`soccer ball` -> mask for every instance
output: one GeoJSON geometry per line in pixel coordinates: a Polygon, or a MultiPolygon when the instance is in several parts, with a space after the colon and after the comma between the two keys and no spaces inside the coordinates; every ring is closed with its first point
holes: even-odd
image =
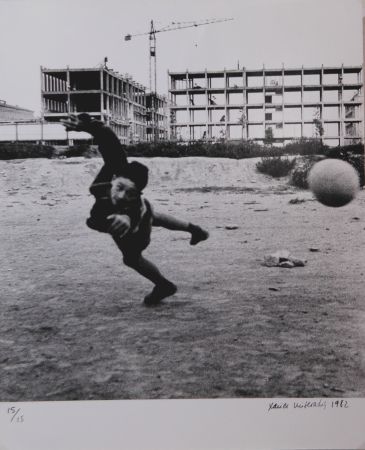
{"type": "Polygon", "coordinates": [[[334,207],[341,207],[347,204],[354,199],[360,187],[359,177],[353,166],[346,162],[338,159],[327,159],[316,163],[309,172],[308,179],[308,183],[309,187],[319,202],[327,206],[334,207]]]}

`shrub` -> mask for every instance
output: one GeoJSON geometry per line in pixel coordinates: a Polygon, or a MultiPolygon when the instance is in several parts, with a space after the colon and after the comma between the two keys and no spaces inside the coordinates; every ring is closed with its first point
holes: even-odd
{"type": "Polygon", "coordinates": [[[356,169],[359,175],[360,181],[360,185],[364,186],[365,182],[364,175],[365,163],[364,158],[364,146],[361,144],[354,144],[349,146],[330,148],[326,153],[327,158],[335,158],[340,159],[349,163],[356,169]]]}
{"type": "Polygon", "coordinates": [[[290,173],[295,165],[296,159],[290,159],[287,157],[282,157],[263,157],[256,165],[258,171],[262,173],[267,174],[273,177],[278,178],[286,176],[290,173]]]}
{"type": "Polygon", "coordinates": [[[349,154],[356,154],[363,155],[364,153],[364,148],[363,144],[359,143],[357,144],[353,144],[345,146],[340,146],[329,148],[326,150],[325,155],[328,157],[339,158],[344,155],[349,154]]]}
{"type": "Polygon", "coordinates": [[[140,156],[151,157],[155,156],[172,157],[184,157],[188,156],[211,157],[223,157],[237,159],[268,156],[279,156],[285,154],[285,149],[281,147],[270,147],[261,145],[253,141],[248,140],[237,142],[217,142],[211,143],[200,141],[189,143],[174,142],[170,141],[153,143],[141,143],[123,146],[128,155],[133,156],[140,156]]]}
{"type": "Polygon", "coordinates": [[[313,165],[318,161],[324,159],[325,157],[334,158],[340,159],[348,162],[353,165],[359,174],[360,181],[360,185],[364,187],[364,155],[347,152],[343,153],[343,149],[346,149],[346,147],[333,149],[331,149],[328,151],[326,156],[319,156],[314,155],[300,158],[297,159],[296,165],[292,172],[290,181],[292,185],[302,189],[308,189],[308,184],[307,180],[308,174],[313,165]]]}
{"type": "Polygon", "coordinates": [[[322,157],[310,156],[298,158],[295,166],[291,174],[290,184],[301,189],[308,189],[308,184],[307,177],[308,179],[308,174],[314,163],[323,158],[322,157]]]}
{"type": "Polygon", "coordinates": [[[82,143],[70,147],[61,153],[60,154],[60,155],[68,158],[69,157],[80,157],[82,156],[86,158],[90,158],[92,157],[99,156],[99,153],[96,146],[92,146],[88,144],[82,143]]]}
{"type": "Polygon", "coordinates": [[[3,160],[17,159],[34,158],[50,158],[54,156],[55,152],[54,147],[47,145],[27,143],[19,143],[0,143],[0,159],[3,160]]]}
{"type": "Polygon", "coordinates": [[[273,146],[263,145],[250,140],[234,142],[219,141],[211,143],[203,141],[197,141],[188,143],[171,141],[158,142],[140,143],[129,145],[124,145],[125,149],[130,156],[142,156],[151,157],[155,156],[174,157],[196,156],[219,157],[224,157],[238,159],[257,157],[269,157],[289,155],[301,155],[324,154],[327,148],[323,145],[319,139],[300,139],[282,146],[273,146]]]}
{"type": "Polygon", "coordinates": [[[283,147],[283,151],[288,155],[323,155],[327,152],[328,147],[323,144],[320,139],[316,139],[312,138],[310,139],[302,138],[288,143],[283,147]]]}
{"type": "Polygon", "coordinates": [[[364,186],[365,182],[365,176],[364,172],[365,168],[365,164],[364,155],[353,154],[348,156],[347,161],[348,162],[356,169],[359,175],[360,183],[361,186],[364,186]]]}

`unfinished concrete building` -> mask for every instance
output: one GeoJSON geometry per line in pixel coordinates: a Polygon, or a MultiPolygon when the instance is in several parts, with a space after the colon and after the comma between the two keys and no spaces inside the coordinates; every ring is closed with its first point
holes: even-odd
{"type": "Polygon", "coordinates": [[[105,67],[104,66],[96,68],[70,69],[48,69],[41,67],[41,81],[42,115],[43,119],[49,122],[57,122],[71,114],[86,112],[109,125],[114,131],[122,142],[126,144],[146,140],[146,98],[145,87],[137,83],[127,76],[123,76],[105,67]]]}
{"type": "Polygon", "coordinates": [[[322,67],[312,68],[290,68],[247,70],[245,68],[237,70],[187,72],[169,72],[169,90],[171,114],[171,138],[186,141],[204,140],[213,141],[221,139],[230,140],[250,139],[262,142],[268,134],[267,130],[271,128],[275,142],[284,143],[295,139],[318,137],[331,146],[348,144],[361,141],[363,137],[362,80],[362,66],[340,67],[322,67]]]}
{"type": "Polygon", "coordinates": [[[153,92],[154,93],[146,93],[146,103],[147,113],[146,117],[147,125],[147,141],[150,142],[163,141],[169,139],[168,129],[169,131],[168,118],[168,105],[166,97],[157,94],[153,92]]]}

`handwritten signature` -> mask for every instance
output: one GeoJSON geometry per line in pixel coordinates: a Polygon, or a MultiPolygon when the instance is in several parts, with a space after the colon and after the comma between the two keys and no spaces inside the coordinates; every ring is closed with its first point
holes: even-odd
{"type": "Polygon", "coordinates": [[[327,408],[332,409],[347,409],[350,407],[350,403],[348,400],[340,399],[328,400],[330,399],[319,399],[317,400],[304,400],[282,401],[274,401],[269,403],[268,408],[268,412],[273,411],[285,410],[294,409],[298,410],[315,409],[321,409],[326,410],[327,408]]]}

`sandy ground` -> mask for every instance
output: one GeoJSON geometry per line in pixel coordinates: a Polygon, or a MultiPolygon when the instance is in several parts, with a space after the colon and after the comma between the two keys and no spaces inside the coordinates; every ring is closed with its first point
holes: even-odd
{"type": "Polygon", "coordinates": [[[101,159],[74,158],[69,160],[36,160],[0,161],[1,292],[0,345],[0,401],[47,400],[251,397],[365,396],[365,302],[363,293],[365,265],[365,191],[348,206],[337,209],[327,208],[314,201],[311,194],[288,186],[286,180],[276,181],[255,172],[255,160],[233,160],[197,158],[144,160],[150,168],[151,176],[146,195],[158,209],[200,224],[209,229],[211,238],[195,247],[190,247],[186,234],[155,228],[153,241],[146,253],[179,288],[179,292],[157,308],[145,308],[141,301],[152,285],[122,264],[121,256],[109,236],[90,230],[83,224],[93,201],[87,189],[101,164],[101,159]],[[262,266],[264,255],[283,248],[309,261],[306,267],[291,269],[262,266]],[[289,201],[297,198],[305,201],[293,205],[289,201]],[[232,224],[239,228],[227,230],[232,224]]]}

